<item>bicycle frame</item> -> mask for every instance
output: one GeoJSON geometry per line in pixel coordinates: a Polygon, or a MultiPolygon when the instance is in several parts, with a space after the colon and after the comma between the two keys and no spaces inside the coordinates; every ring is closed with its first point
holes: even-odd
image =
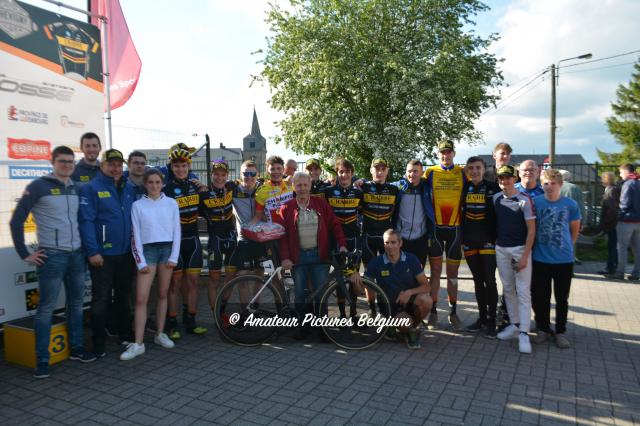
{"type": "Polygon", "coordinates": [[[281,265],[272,272],[267,280],[263,283],[261,287],[251,300],[247,303],[247,310],[252,313],[256,310],[253,307],[253,305],[267,286],[271,283],[276,275],[280,280],[282,277],[282,273],[283,269],[281,265]]]}

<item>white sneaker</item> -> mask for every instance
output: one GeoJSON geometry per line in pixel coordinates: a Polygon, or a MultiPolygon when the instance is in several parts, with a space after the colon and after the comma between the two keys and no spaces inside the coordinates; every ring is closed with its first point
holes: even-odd
{"type": "Polygon", "coordinates": [[[514,339],[518,337],[520,331],[518,327],[517,327],[513,324],[508,325],[504,330],[497,334],[497,338],[500,340],[507,340],[514,339]]]}
{"type": "Polygon", "coordinates": [[[145,347],[144,343],[142,344],[132,343],[127,346],[127,350],[121,354],[120,359],[124,361],[130,360],[136,357],[145,353],[145,347]]]}
{"type": "Polygon", "coordinates": [[[165,348],[169,349],[174,348],[175,345],[173,341],[164,333],[160,333],[154,337],[154,342],[159,345],[165,348]]]}
{"type": "Polygon", "coordinates": [[[527,333],[520,333],[519,336],[519,352],[524,354],[528,354],[532,353],[532,349],[530,339],[527,333]]]}

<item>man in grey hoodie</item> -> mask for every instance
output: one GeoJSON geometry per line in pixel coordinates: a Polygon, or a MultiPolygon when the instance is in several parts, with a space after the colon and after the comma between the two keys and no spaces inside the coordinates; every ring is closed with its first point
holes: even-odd
{"type": "Polygon", "coordinates": [[[11,218],[10,225],[14,246],[20,258],[27,262],[37,266],[40,300],[35,318],[36,350],[37,364],[34,377],[45,378],[49,376],[49,358],[50,332],[53,314],[61,287],[64,282],[67,310],[67,322],[71,351],[70,359],[85,362],[90,362],[96,359],[95,355],[84,351],[83,340],[83,318],[82,309],[85,287],[85,259],[82,251],[78,222],[79,199],[75,184],[70,178],[74,167],[74,152],[64,145],[54,149],[52,155],[53,173],[32,181],[25,190],[11,218]],[[31,254],[25,245],[24,232],[24,224],[30,212],[33,216],[37,226],[38,249],[31,254]]]}

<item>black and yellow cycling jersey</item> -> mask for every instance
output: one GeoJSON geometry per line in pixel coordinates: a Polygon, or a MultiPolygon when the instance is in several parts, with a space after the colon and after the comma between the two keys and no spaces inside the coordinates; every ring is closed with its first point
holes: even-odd
{"type": "Polygon", "coordinates": [[[48,39],[57,43],[61,63],[65,74],[72,74],[80,78],[86,79],[90,65],[90,53],[96,53],[100,44],[81,28],[70,22],[57,22],[46,25],[43,29],[48,39]]]}
{"type": "Polygon", "coordinates": [[[461,166],[453,165],[448,167],[441,165],[435,165],[426,169],[424,176],[432,191],[432,200],[434,209],[436,226],[459,226],[461,223],[461,209],[464,186],[467,180],[464,170],[461,166]]]}
{"type": "Polygon", "coordinates": [[[496,238],[495,233],[496,222],[492,198],[494,194],[500,192],[500,188],[495,183],[483,180],[478,185],[470,181],[465,186],[465,191],[463,207],[464,212],[462,224],[463,228],[463,243],[466,245],[475,245],[489,242],[494,243],[496,238]]]}
{"type": "Polygon", "coordinates": [[[233,181],[227,181],[223,188],[212,188],[208,191],[200,194],[201,204],[201,210],[207,221],[208,230],[210,235],[216,233],[228,233],[235,230],[235,217],[233,211],[233,196],[236,185],[233,181]]]}
{"type": "Polygon", "coordinates": [[[198,236],[198,226],[197,222],[200,211],[200,194],[196,185],[188,180],[182,180],[174,177],[164,186],[163,191],[167,196],[175,199],[179,206],[181,229],[183,239],[192,236],[198,236]]]}
{"type": "Polygon", "coordinates": [[[363,199],[363,192],[359,189],[350,186],[346,188],[336,185],[325,188],[324,193],[324,197],[331,207],[342,226],[343,231],[347,239],[356,238],[360,236],[360,230],[358,220],[358,216],[361,212],[363,199]]]}
{"type": "Polygon", "coordinates": [[[312,196],[316,196],[322,198],[324,198],[326,189],[330,187],[331,185],[327,182],[320,180],[316,180],[318,181],[312,181],[311,189],[310,192],[312,196]]]}
{"type": "Polygon", "coordinates": [[[392,227],[392,218],[399,191],[397,187],[388,183],[377,183],[370,181],[363,184],[361,189],[363,193],[362,213],[363,217],[363,235],[376,236],[381,236],[388,229],[392,227]]]}

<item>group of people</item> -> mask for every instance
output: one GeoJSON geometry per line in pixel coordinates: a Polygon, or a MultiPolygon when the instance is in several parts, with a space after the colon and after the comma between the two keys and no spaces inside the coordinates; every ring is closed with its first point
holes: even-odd
{"type": "MultiPolygon", "coordinates": [[[[305,287],[322,285],[330,270],[316,262],[328,260],[330,250],[361,250],[365,274],[379,283],[393,304],[392,313],[407,312],[413,319],[413,327],[403,330],[408,348],[420,348],[418,328],[425,321],[429,330],[438,327],[437,305],[443,262],[446,274],[449,309],[448,321],[454,329],[483,333],[487,338],[519,339],[519,352],[531,353],[529,337],[532,305],[538,330],[534,340],[540,344],[553,336],[560,348],[571,346],[565,335],[570,287],[581,216],[577,202],[561,195],[563,176],[555,170],[540,171],[534,161],[526,160],[516,169],[510,164],[511,146],[501,142],[494,150],[495,165],[487,167],[480,157],[470,157],[464,167],[454,164],[455,147],[449,140],[438,144],[438,164],[426,168],[419,160],[408,161],[404,177],[397,182],[387,182],[389,168],[386,159],[376,157],[370,165],[371,179],[356,179],[353,163],[346,159],[336,160],[334,182],[321,181],[322,164],[313,158],[306,162],[305,171],[296,172],[297,163],[272,156],[265,161],[267,178],[260,182],[256,162],[244,161],[239,181],[229,180],[229,167],[224,160],[211,163],[211,187],[200,182],[190,169],[194,149],[180,143],[169,149],[167,167],[149,168],[144,154],[133,150],[126,161],[120,150],[106,150],[98,162],[101,145],[98,136],[89,132],[80,139],[84,158],[75,164],[73,150],[60,145],[52,153],[53,173],[29,183],[10,221],[15,248],[22,259],[37,266],[41,299],[35,319],[37,364],[35,377],[47,377],[51,319],[61,285],[65,288],[71,359],[87,363],[104,356],[107,330],[114,331],[128,347],[119,357],[127,361],[145,353],[143,338],[150,290],[156,276],[158,284],[154,343],[171,349],[183,331],[202,335],[207,329],[197,325],[198,280],[203,264],[203,251],[199,237],[198,218],[206,219],[208,234],[208,299],[213,310],[221,284],[239,274],[260,272],[260,261],[267,255],[264,245],[242,236],[241,226],[275,220],[283,225],[287,234],[277,243],[282,266],[294,272],[296,307],[305,310],[305,287]],[[463,325],[457,313],[458,268],[464,255],[473,275],[479,316],[473,324],[463,325]],[[92,280],[91,321],[93,351],[85,351],[82,326],[84,273],[87,262],[92,280]],[[38,249],[30,253],[24,242],[24,223],[31,212],[37,224],[38,249]],[[496,267],[503,286],[503,327],[499,329],[496,267]],[[550,301],[552,288],[556,298],[556,325],[553,331],[550,324],[550,301]],[[130,303],[135,282],[135,310],[133,316],[130,303]],[[182,295],[182,328],[177,320],[182,295]],[[429,277],[424,271],[428,259],[429,277]]],[[[349,278],[357,292],[361,276],[356,270],[349,278]]],[[[376,294],[366,294],[372,313],[376,313],[376,294]]],[[[340,316],[347,316],[346,306],[340,305],[340,316]]]]}

